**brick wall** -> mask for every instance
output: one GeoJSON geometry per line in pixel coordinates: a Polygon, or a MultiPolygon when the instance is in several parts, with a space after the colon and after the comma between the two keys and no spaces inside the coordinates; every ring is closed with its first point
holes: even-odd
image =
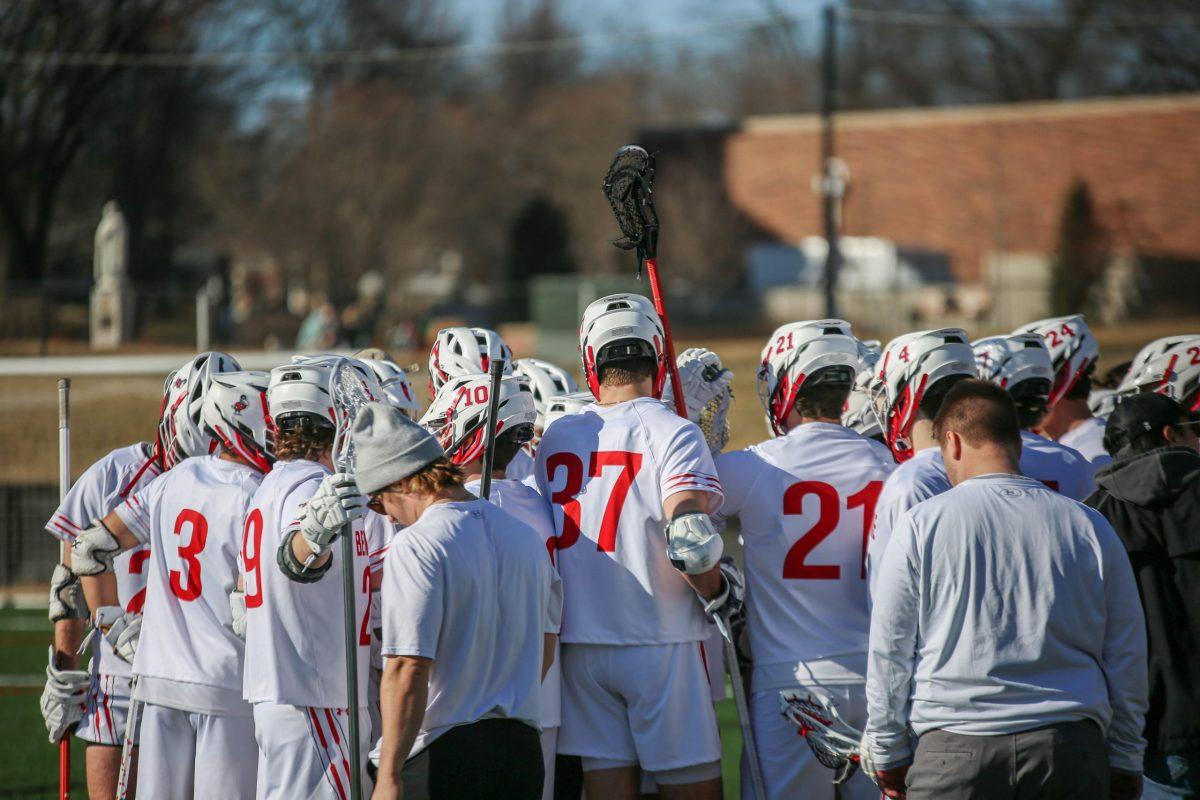
{"type": "MultiPolygon", "coordinates": [[[[901,245],[940,250],[950,255],[955,273],[964,280],[981,279],[984,256],[990,252],[1049,252],[1054,246],[1065,194],[1074,178],[1087,180],[1103,221],[1118,246],[1140,254],[1200,260],[1200,94],[1168,97],[904,111],[856,112],[837,117],[837,152],[850,169],[850,184],[843,208],[843,235],[888,237],[901,245]]],[[[747,216],[767,231],[785,241],[822,233],[820,200],[810,187],[819,167],[819,118],[806,116],[752,118],[728,139],[725,166],[731,197],[747,216]]]]}

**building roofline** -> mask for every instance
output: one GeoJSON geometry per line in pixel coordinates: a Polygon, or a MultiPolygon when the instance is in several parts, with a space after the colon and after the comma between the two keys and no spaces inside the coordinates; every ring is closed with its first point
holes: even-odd
{"type": "MultiPolygon", "coordinates": [[[[1200,110],[1200,92],[1167,95],[1061,101],[1048,101],[944,107],[896,109],[842,112],[835,115],[835,125],[837,130],[860,130],[889,127],[926,127],[930,126],[1073,118],[1125,114],[1135,111],[1144,113],[1200,110]]],[[[751,116],[744,119],[740,130],[745,133],[804,133],[818,131],[821,125],[820,114],[808,114],[751,116]]]]}

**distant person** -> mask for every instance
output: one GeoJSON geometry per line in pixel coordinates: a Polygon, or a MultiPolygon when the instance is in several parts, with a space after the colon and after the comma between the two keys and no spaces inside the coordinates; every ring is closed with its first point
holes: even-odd
{"type": "Polygon", "coordinates": [[[338,316],[333,304],[323,299],[315,303],[312,310],[302,323],[298,331],[295,346],[298,351],[320,351],[332,349],[337,346],[339,337],[338,316]]]}
{"type": "Polygon", "coordinates": [[[933,424],[952,489],[913,507],[900,518],[880,567],[871,625],[867,683],[869,744],[880,789],[889,798],[927,799],[1064,798],[1131,800],[1140,796],[1147,686],[1145,630],[1133,574],[1122,544],[1102,515],[1019,473],[1021,438],[1014,401],[1002,389],[984,381],[969,379],[950,389],[933,424]]]}
{"type": "Polygon", "coordinates": [[[1144,761],[1146,799],[1194,797],[1200,794],[1200,654],[1200,457],[1199,420],[1171,398],[1146,392],[1125,399],[1118,404],[1106,426],[1105,443],[1115,460],[1111,466],[1097,475],[1098,490],[1087,502],[1103,514],[1113,526],[1129,554],[1145,614],[1148,638],[1150,694],[1145,733],[1148,745],[1144,761]]]}

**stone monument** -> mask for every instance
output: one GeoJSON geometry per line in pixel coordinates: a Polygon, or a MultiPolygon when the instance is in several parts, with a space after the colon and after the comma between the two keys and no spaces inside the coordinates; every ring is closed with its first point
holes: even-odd
{"type": "Polygon", "coordinates": [[[91,292],[90,313],[90,340],[92,349],[114,349],[131,338],[134,309],[133,295],[127,279],[126,268],[128,250],[127,227],[124,216],[114,200],[105,204],[100,222],[96,230],[94,242],[94,285],[91,292]]]}

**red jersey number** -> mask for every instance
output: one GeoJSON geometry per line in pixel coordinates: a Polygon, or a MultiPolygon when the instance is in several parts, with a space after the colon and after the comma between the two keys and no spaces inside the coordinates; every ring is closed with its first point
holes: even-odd
{"type": "MultiPolygon", "coordinates": [[[[807,564],[807,559],[815,548],[835,531],[841,518],[841,500],[835,488],[827,483],[816,481],[801,481],[789,487],[785,492],[783,500],[783,514],[788,515],[804,514],[804,502],[810,495],[817,498],[818,517],[811,527],[789,549],[783,564],[783,578],[795,580],[838,580],[841,576],[840,565],[807,564]]],[[[874,481],[846,499],[846,510],[862,507],[863,512],[860,578],[866,579],[865,555],[876,504],[883,485],[881,481],[874,481]]]]}
{"type": "Polygon", "coordinates": [[[198,556],[205,547],[207,535],[207,521],[203,515],[193,509],[183,509],[177,518],[174,527],[174,533],[182,539],[184,526],[190,528],[190,535],[185,543],[178,546],[178,554],[181,561],[186,567],[186,576],[179,570],[170,570],[170,587],[173,594],[181,600],[187,602],[196,600],[202,593],[202,568],[198,556]]]}
{"type": "MultiPolygon", "coordinates": [[[[629,492],[642,464],[642,454],[628,451],[598,451],[590,454],[588,476],[592,478],[600,478],[605,468],[621,468],[605,506],[597,541],[597,551],[614,553],[620,516],[629,492]]],[[[551,493],[551,501],[563,509],[562,533],[546,542],[553,556],[554,550],[563,550],[577,543],[580,534],[581,508],[578,498],[583,486],[583,462],[577,455],[567,452],[553,453],[547,460],[546,465],[548,480],[553,481],[560,468],[567,470],[563,489],[551,493]]]]}

